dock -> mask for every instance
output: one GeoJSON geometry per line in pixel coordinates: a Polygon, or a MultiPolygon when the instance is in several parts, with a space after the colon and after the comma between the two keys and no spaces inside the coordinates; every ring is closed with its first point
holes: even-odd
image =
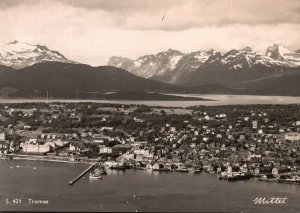
{"type": "Polygon", "coordinates": [[[90,167],[85,170],[74,179],[70,181],[69,180],[69,185],[73,185],[75,183],[87,173],[98,163],[96,163],[90,166],[90,167]]]}

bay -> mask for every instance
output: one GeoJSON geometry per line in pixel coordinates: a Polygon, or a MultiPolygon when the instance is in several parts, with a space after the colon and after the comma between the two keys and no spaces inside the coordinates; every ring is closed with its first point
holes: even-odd
{"type": "Polygon", "coordinates": [[[201,173],[201,174],[164,173],[141,171],[128,170],[124,172],[111,171],[101,180],[89,180],[88,175],[72,186],[68,185],[68,182],[84,170],[89,165],[67,163],[12,160],[0,160],[0,211],[98,211],[145,211],[164,212],[168,211],[185,212],[229,212],[300,212],[299,202],[300,198],[300,189],[299,185],[293,185],[252,181],[253,180],[232,182],[222,181],[218,180],[214,174],[201,173]],[[257,197],[287,197],[287,204],[260,205],[255,205],[253,201],[257,197]],[[34,199],[39,200],[44,199],[49,201],[49,204],[29,204],[27,199],[34,199]],[[22,199],[22,204],[5,204],[5,199],[22,199]]]}

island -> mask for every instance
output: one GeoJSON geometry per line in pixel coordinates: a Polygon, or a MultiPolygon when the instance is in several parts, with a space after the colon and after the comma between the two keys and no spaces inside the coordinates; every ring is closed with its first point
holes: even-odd
{"type": "Polygon", "coordinates": [[[300,164],[300,108],[299,104],[285,105],[237,105],[215,106],[171,107],[152,106],[131,104],[97,103],[86,102],[74,103],[53,102],[49,103],[29,103],[14,103],[0,104],[0,158],[7,159],[58,161],[72,163],[80,163],[97,164],[107,169],[127,170],[125,169],[148,170],[155,172],[168,172],[215,173],[217,178],[221,180],[233,181],[254,179],[260,181],[299,184],[300,164]]]}

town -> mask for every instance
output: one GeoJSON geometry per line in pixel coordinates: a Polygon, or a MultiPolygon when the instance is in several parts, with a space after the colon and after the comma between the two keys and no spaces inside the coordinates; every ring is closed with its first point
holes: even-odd
{"type": "Polygon", "coordinates": [[[275,181],[281,183],[292,183],[299,184],[300,180],[300,105],[249,105],[215,106],[196,106],[184,108],[178,107],[168,107],[95,103],[66,103],[54,102],[52,103],[13,103],[0,105],[0,157],[4,159],[27,159],[94,163],[99,162],[107,168],[125,170],[130,168],[166,172],[189,172],[198,173],[203,172],[216,173],[218,178],[230,181],[254,178],[261,181],[275,181]]]}

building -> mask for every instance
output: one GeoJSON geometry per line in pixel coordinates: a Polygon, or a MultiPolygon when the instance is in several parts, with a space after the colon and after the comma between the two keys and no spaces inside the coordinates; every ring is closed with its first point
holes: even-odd
{"type": "Polygon", "coordinates": [[[276,175],[289,172],[292,170],[288,168],[280,168],[274,167],[272,170],[272,174],[275,175],[276,175]]]}
{"type": "Polygon", "coordinates": [[[300,133],[295,132],[292,132],[285,134],[285,139],[291,141],[296,141],[300,140],[300,133]]]}
{"type": "Polygon", "coordinates": [[[69,147],[69,151],[72,151],[70,152],[75,151],[76,151],[76,147],[74,145],[70,144],[69,147]]]}
{"type": "Polygon", "coordinates": [[[252,127],[253,129],[257,129],[258,127],[258,121],[252,121],[252,127]]]}
{"type": "Polygon", "coordinates": [[[0,141],[4,141],[5,139],[5,134],[4,133],[0,133],[0,141]]]}
{"type": "Polygon", "coordinates": [[[31,140],[24,142],[26,143],[21,144],[21,146],[23,150],[23,152],[30,153],[45,153],[50,151],[53,147],[54,146],[50,146],[50,144],[48,142],[44,144],[39,144],[37,141],[37,139],[29,139],[31,140]]]}
{"type": "Polygon", "coordinates": [[[112,148],[110,147],[100,147],[99,153],[102,154],[106,153],[107,154],[111,154],[112,152],[112,148]]]}

